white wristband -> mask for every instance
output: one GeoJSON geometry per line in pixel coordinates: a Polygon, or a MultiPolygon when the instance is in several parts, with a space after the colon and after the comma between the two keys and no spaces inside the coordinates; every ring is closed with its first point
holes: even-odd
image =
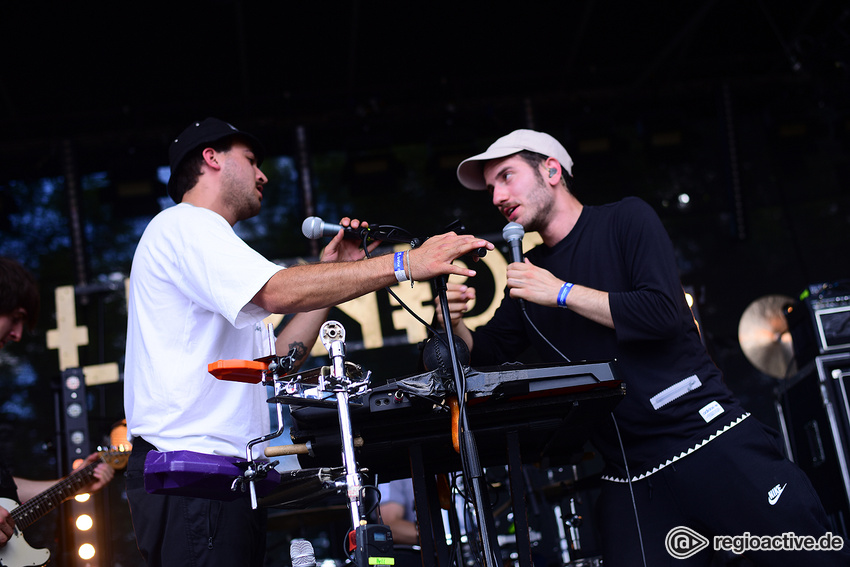
{"type": "Polygon", "coordinates": [[[400,252],[396,252],[394,255],[394,272],[397,279],[399,283],[407,281],[409,279],[405,270],[404,265],[404,251],[400,252]]]}

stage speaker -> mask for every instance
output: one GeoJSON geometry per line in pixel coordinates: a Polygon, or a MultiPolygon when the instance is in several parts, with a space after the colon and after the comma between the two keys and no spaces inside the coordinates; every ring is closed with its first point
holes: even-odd
{"type": "Polygon", "coordinates": [[[786,314],[792,339],[798,369],[812,361],[816,356],[842,352],[850,352],[850,279],[828,283],[813,284],[801,293],[799,301],[787,307],[786,314]]]}
{"type": "Polygon", "coordinates": [[[847,398],[850,387],[850,352],[818,356],[787,382],[782,383],[777,389],[776,407],[788,455],[808,475],[822,502],[833,525],[834,532],[847,538],[850,519],[850,470],[847,465],[850,459],[850,405],[847,398]]]}

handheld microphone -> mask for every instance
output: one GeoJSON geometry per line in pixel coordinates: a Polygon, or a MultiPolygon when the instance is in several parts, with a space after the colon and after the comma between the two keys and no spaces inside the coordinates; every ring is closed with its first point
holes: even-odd
{"type": "Polygon", "coordinates": [[[312,545],[307,539],[292,539],[290,550],[291,561],[293,567],[316,567],[315,553],[312,545]]]}
{"type": "MultiPolygon", "coordinates": [[[[518,262],[523,262],[522,248],[521,243],[524,236],[524,228],[519,223],[513,222],[509,222],[503,229],[502,235],[504,240],[509,244],[509,253],[511,263],[518,262]]],[[[525,313],[525,303],[523,299],[517,299],[519,305],[525,313]]]]}
{"type": "Polygon", "coordinates": [[[524,236],[524,229],[519,223],[513,222],[509,222],[504,228],[502,232],[503,238],[510,246],[510,258],[511,262],[523,262],[522,247],[522,240],[524,236]]]}
{"type": "Polygon", "coordinates": [[[313,216],[305,219],[302,224],[302,234],[309,239],[319,239],[326,236],[331,237],[335,236],[341,229],[345,231],[344,237],[348,238],[362,239],[369,232],[369,228],[361,228],[355,229],[348,227],[344,227],[338,224],[325,223],[321,218],[313,216]]]}
{"type": "MultiPolygon", "coordinates": [[[[511,263],[518,262],[523,262],[523,256],[521,246],[521,242],[524,235],[524,229],[519,223],[511,222],[503,228],[503,239],[510,245],[510,257],[511,263]]],[[[524,299],[518,298],[516,300],[528,322],[538,335],[557,353],[569,363],[570,359],[554,346],[539,330],[529,316],[526,310],[526,305],[524,299]]]]}
{"type": "Polygon", "coordinates": [[[365,238],[372,242],[379,241],[389,243],[395,243],[408,244],[415,248],[421,243],[419,239],[412,236],[403,230],[392,226],[377,226],[353,228],[324,222],[321,218],[313,216],[305,219],[302,224],[302,234],[309,239],[319,239],[325,236],[334,237],[342,228],[345,238],[361,240],[365,238]]]}

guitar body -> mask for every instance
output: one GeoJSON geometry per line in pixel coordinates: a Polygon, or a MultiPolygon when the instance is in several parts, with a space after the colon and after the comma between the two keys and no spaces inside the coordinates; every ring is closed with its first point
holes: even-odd
{"type": "MultiPolygon", "coordinates": [[[[30,546],[26,541],[21,531],[16,527],[13,535],[4,547],[0,548],[0,567],[40,567],[46,565],[50,557],[50,552],[46,549],[36,549],[30,546]]],[[[11,512],[14,508],[18,507],[18,503],[10,499],[4,498],[0,498],[0,505],[11,512]]]]}

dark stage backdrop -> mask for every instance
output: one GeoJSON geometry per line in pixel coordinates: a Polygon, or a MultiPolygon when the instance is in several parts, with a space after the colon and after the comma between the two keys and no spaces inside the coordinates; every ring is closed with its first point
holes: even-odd
{"type": "MultiPolygon", "coordinates": [[[[489,204],[486,194],[464,190],[453,175],[458,162],[514,128],[533,127],[558,137],[574,157],[575,192],[585,204],[600,204],[635,194],[653,205],[672,236],[684,285],[693,291],[706,345],[735,393],[754,414],[774,427],[773,391],[780,381],[755,369],[744,357],[737,336],[739,318],[750,303],[770,293],[796,297],[807,285],[850,278],[847,256],[850,248],[850,125],[845,77],[780,79],[759,84],[717,81],[626,96],[561,91],[465,102],[448,117],[402,105],[403,115],[365,113],[344,124],[313,122],[301,131],[287,121],[230,109],[207,101],[203,108],[267,139],[271,156],[263,167],[270,179],[261,215],[238,226],[239,233],[265,256],[284,262],[315,259],[315,248],[300,234],[301,221],[310,213],[334,223],[344,215],[400,226],[422,237],[437,234],[458,219],[472,232],[498,239],[505,222],[489,204]]],[[[123,288],[137,240],[149,219],[169,203],[164,187],[168,135],[152,145],[147,135],[129,130],[119,143],[130,149],[120,161],[99,160],[85,152],[85,139],[70,139],[68,149],[81,159],[66,163],[65,174],[40,175],[39,169],[0,181],[0,254],[18,259],[36,273],[41,285],[43,308],[36,331],[24,341],[0,351],[2,446],[19,475],[43,478],[57,475],[54,395],[58,388],[59,358],[47,345],[46,334],[57,326],[54,293],[59,286],[76,286],[76,325],[88,327],[88,344],[77,348],[81,366],[114,363],[122,374],[126,313],[123,288]]],[[[331,314],[347,326],[354,343],[348,357],[384,379],[417,372],[416,325],[381,291],[367,305],[331,314]]],[[[116,565],[139,565],[120,477],[105,493],[112,520],[111,551],[116,565]]],[[[121,383],[89,387],[88,406],[93,443],[101,443],[113,423],[123,417],[121,383]]],[[[488,267],[477,282],[484,303],[502,293],[488,267]]],[[[51,546],[58,519],[45,518],[39,525],[47,534],[29,536],[36,544],[51,546]]],[[[425,284],[417,284],[414,309],[428,315],[430,297],[425,284]]],[[[169,126],[171,136],[189,121],[182,118],[169,126]]],[[[307,365],[325,363],[320,355],[307,365]]]]}

